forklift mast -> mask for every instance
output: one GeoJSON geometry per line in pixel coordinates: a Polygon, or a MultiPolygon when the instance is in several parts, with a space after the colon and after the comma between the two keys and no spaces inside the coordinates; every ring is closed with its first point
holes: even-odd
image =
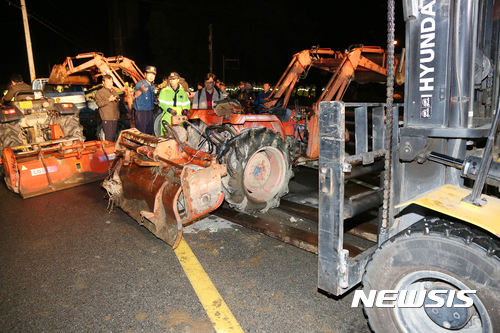
{"type": "MultiPolygon", "coordinates": [[[[468,149],[475,149],[474,142],[488,136],[498,100],[498,70],[497,64],[499,23],[498,16],[498,5],[492,0],[470,1],[466,0],[452,1],[433,0],[431,1],[403,1],[404,15],[406,23],[406,44],[407,50],[404,123],[399,132],[399,139],[393,157],[393,166],[392,193],[393,205],[397,205],[443,185],[448,184],[462,187],[464,183],[460,170],[453,167],[428,162],[422,163],[431,150],[464,161],[468,149]]],[[[391,223],[387,237],[405,229],[423,216],[421,212],[415,211],[402,216],[391,223]]],[[[390,216],[394,216],[402,211],[403,207],[394,210],[390,216]]]]}

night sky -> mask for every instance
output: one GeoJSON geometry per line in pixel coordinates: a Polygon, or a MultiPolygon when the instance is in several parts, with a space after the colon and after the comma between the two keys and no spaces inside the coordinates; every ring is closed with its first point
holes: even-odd
{"type": "MultiPolygon", "coordinates": [[[[374,45],[386,48],[387,6],[385,1],[350,0],[346,1],[233,1],[194,1],[126,0],[94,1],[26,0],[26,5],[30,14],[29,23],[37,77],[48,77],[53,65],[62,63],[66,57],[93,51],[100,52],[107,56],[122,55],[135,61],[143,71],[146,65],[155,65],[158,69],[157,83],[171,71],[176,70],[192,85],[199,83],[210,68],[209,37],[209,25],[212,24],[213,42],[213,71],[220,79],[225,74],[225,81],[236,83],[241,80],[276,83],[291,60],[293,54],[316,45],[342,51],[354,44],[374,45]],[[239,59],[239,68],[227,68],[223,74],[223,56],[227,59],[239,59]]],[[[29,71],[20,4],[19,0],[0,0],[0,5],[2,36],[0,85],[7,83],[11,73],[19,73],[29,83],[29,71]]],[[[397,38],[402,46],[404,39],[404,29],[401,18],[401,5],[397,2],[397,38]]],[[[230,66],[236,63],[225,63],[230,66]]]]}

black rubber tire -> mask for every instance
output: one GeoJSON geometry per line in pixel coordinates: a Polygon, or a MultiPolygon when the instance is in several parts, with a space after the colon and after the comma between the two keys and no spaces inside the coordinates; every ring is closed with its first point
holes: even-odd
{"type": "Polygon", "coordinates": [[[481,332],[500,332],[500,244],[499,240],[479,230],[460,223],[456,223],[436,218],[426,218],[415,224],[406,231],[397,235],[386,242],[374,253],[366,268],[366,272],[363,278],[363,292],[368,296],[371,290],[402,290],[426,283],[443,283],[453,288],[465,290],[477,290],[473,308],[475,315],[468,323],[476,322],[475,326],[452,330],[443,328],[430,319],[423,308],[382,308],[378,307],[364,308],[370,327],[376,332],[413,332],[417,333],[438,332],[471,332],[467,329],[477,328],[481,332]],[[479,318],[482,329],[478,324],[479,318]]]}
{"type": "MultiPolygon", "coordinates": [[[[291,167],[292,160],[288,145],[281,137],[280,134],[264,127],[252,128],[243,130],[238,136],[228,141],[226,148],[221,154],[219,158],[220,163],[227,163],[228,175],[222,178],[222,186],[225,198],[231,207],[239,211],[252,214],[257,211],[265,212],[271,208],[279,206],[280,198],[284,195],[288,193],[288,187],[289,181],[293,174],[291,167]],[[250,167],[249,162],[257,153],[270,156],[269,160],[274,161],[267,174],[264,183],[257,185],[264,189],[268,189],[270,185],[275,184],[267,194],[258,189],[252,193],[245,184],[245,168],[250,167]],[[276,163],[280,165],[280,170],[276,170],[276,163]],[[264,196],[258,197],[258,193],[264,193],[264,196]]],[[[256,174],[249,169],[247,173],[256,174]]]]}
{"type": "Polygon", "coordinates": [[[86,138],[83,134],[83,126],[80,124],[79,119],[77,115],[61,115],[59,118],[59,123],[63,132],[66,137],[75,137],[79,138],[82,142],[84,142],[86,138]]]}
{"type": "Polygon", "coordinates": [[[162,136],[161,133],[162,126],[161,124],[161,120],[163,115],[160,111],[160,113],[156,115],[154,119],[154,123],[153,128],[154,126],[153,132],[155,136],[162,136]]]}
{"type": "Polygon", "coordinates": [[[18,146],[22,145],[26,143],[22,136],[19,122],[12,122],[8,123],[4,123],[0,124],[0,157],[5,147],[9,147],[18,146]]]}

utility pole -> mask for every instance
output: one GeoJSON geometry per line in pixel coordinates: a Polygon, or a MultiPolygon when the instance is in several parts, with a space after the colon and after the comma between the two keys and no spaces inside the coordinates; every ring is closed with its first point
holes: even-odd
{"type": "Polygon", "coordinates": [[[210,24],[209,27],[209,41],[210,59],[210,73],[213,73],[213,57],[212,40],[212,24],[210,24]]]}
{"type": "Polygon", "coordinates": [[[29,66],[30,76],[31,82],[35,80],[36,78],[34,62],[31,41],[29,27],[26,7],[25,0],[21,0],[21,5],[25,35],[27,51],[29,66]]]}

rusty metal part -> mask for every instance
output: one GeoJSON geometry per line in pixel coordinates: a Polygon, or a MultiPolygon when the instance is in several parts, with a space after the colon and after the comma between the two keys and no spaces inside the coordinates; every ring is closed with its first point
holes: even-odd
{"type": "MultiPolygon", "coordinates": [[[[190,147],[183,142],[166,137],[158,137],[140,132],[136,129],[129,129],[121,132],[120,136],[117,141],[117,146],[135,150],[148,157],[154,160],[158,160],[170,165],[175,166],[181,169],[185,163],[194,164],[206,167],[217,162],[214,155],[197,150],[190,147]],[[150,149],[143,146],[154,148],[153,154],[150,149]]],[[[171,126],[172,129],[179,126],[171,126]]]]}
{"type": "Polygon", "coordinates": [[[347,231],[346,230],[347,233],[358,237],[364,239],[371,241],[376,243],[378,239],[377,234],[378,236],[378,231],[377,220],[375,219],[374,221],[366,222],[347,231]]]}
{"type": "MultiPolygon", "coordinates": [[[[145,218],[154,224],[154,228],[148,228],[151,232],[171,246],[175,249],[180,243],[182,236],[182,224],[177,209],[176,204],[181,191],[179,185],[168,182],[163,182],[155,197],[153,212],[145,211],[140,211],[141,221],[144,225],[144,218],[145,218]],[[177,223],[169,223],[169,221],[174,221],[177,223]]],[[[151,226],[149,223],[147,226],[151,226]]]]}
{"type": "MultiPolygon", "coordinates": [[[[129,129],[125,131],[122,131],[120,135],[121,137],[138,144],[143,145],[144,145],[155,148],[160,142],[167,140],[167,139],[147,134],[141,132],[135,128],[131,129],[129,129]]],[[[121,144],[123,143],[119,141],[120,145],[121,144]]]]}
{"type": "Polygon", "coordinates": [[[162,157],[158,157],[158,160],[170,165],[171,166],[175,167],[181,170],[183,167],[183,166],[173,162],[167,159],[162,157]]]}
{"type": "MultiPolygon", "coordinates": [[[[318,216],[318,210],[317,208],[282,199],[280,203],[279,209],[283,210],[288,212],[311,220],[317,222],[319,221],[318,216]]],[[[376,242],[378,233],[377,226],[378,225],[367,222],[346,231],[350,234],[371,241],[376,242]]],[[[381,193],[379,191],[374,194],[368,195],[362,198],[369,203],[365,206],[366,201],[357,201],[357,204],[351,207],[355,207],[350,212],[351,217],[369,209],[373,208],[373,200],[380,204],[382,197],[381,193]]],[[[356,201],[356,197],[353,201],[356,201]]]]}
{"type": "Polygon", "coordinates": [[[122,132],[117,142],[117,161],[114,165],[114,172],[104,181],[103,186],[109,194],[111,207],[118,206],[150,231],[175,249],[178,245],[182,237],[182,225],[191,221],[216,209],[222,202],[224,198],[221,186],[221,177],[227,173],[225,165],[217,164],[212,155],[197,151],[185,146],[173,139],[166,137],[159,138],[131,129],[122,132]]]}
{"type": "MultiPolygon", "coordinates": [[[[305,250],[317,254],[318,252],[318,235],[315,233],[285,225],[275,221],[240,213],[224,207],[221,207],[212,213],[215,215],[264,234],[305,250]]],[[[361,253],[364,249],[351,244],[344,243],[344,248],[348,250],[351,257],[354,257],[361,253]]]]}
{"type": "Polygon", "coordinates": [[[317,222],[319,221],[318,214],[318,208],[313,207],[286,200],[282,199],[281,198],[279,208],[288,212],[311,220],[317,222]]]}
{"type": "Polygon", "coordinates": [[[123,160],[119,160],[116,168],[112,176],[103,182],[103,187],[107,190],[110,195],[110,200],[135,219],[139,224],[143,225],[156,236],[172,246],[179,243],[182,233],[182,224],[178,214],[176,216],[178,194],[181,190],[181,184],[180,180],[173,170],[162,170],[159,168],[142,167],[132,162],[129,166],[123,165],[123,160]]]}
{"type": "Polygon", "coordinates": [[[221,174],[225,174],[226,166],[217,164],[206,168],[197,167],[193,165],[185,167],[182,171],[181,176],[181,182],[184,196],[187,219],[192,220],[203,215],[214,206],[218,207],[222,203],[224,196],[220,190],[221,188],[221,174]]]}

